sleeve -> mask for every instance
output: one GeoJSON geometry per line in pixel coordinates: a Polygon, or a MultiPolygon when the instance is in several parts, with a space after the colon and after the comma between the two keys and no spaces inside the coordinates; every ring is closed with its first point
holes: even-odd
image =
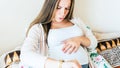
{"type": "Polygon", "coordinates": [[[76,23],[83,31],[84,35],[88,38],[89,38],[90,42],[91,42],[89,47],[87,47],[89,51],[90,51],[94,50],[97,46],[97,40],[95,36],[93,35],[92,31],[89,26],[86,26],[83,22],[83,21],[78,18],[76,18],[76,23]]]}
{"type": "Polygon", "coordinates": [[[40,38],[41,34],[41,29],[37,26],[39,25],[34,25],[30,30],[27,37],[26,38],[23,44],[21,49],[21,53],[20,57],[21,63],[32,67],[35,68],[44,68],[44,64],[46,59],[48,58],[44,56],[37,52],[39,50],[38,47],[38,43],[39,45],[38,40],[40,38]]]}

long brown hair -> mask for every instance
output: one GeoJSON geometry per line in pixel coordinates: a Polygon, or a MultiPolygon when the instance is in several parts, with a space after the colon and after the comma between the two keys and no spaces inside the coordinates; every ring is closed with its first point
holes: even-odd
{"type": "MultiPolygon", "coordinates": [[[[48,22],[49,23],[52,21],[54,13],[57,7],[60,0],[45,0],[44,4],[39,14],[38,15],[35,19],[34,21],[33,19],[33,21],[30,25],[27,31],[26,35],[26,37],[31,27],[36,24],[41,23],[43,27],[45,32],[47,33],[49,30],[50,26],[48,26],[48,22]]],[[[70,20],[71,19],[73,18],[73,14],[74,4],[74,0],[71,0],[71,5],[70,10],[67,16],[66,15],[66,19],[70,20]]]]}

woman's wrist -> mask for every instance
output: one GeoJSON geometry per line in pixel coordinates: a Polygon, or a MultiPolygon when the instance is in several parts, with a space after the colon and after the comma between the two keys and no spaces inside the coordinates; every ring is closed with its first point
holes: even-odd
{"type": "Polygon", "coordinates": [[[63,68],[62,65],[64,62],[64,60],[59,60],[59,68],[63,68]]]}
{"type": "Polygon", "coordinates": [[[87,37],[83,36],[82,35],[80,41],[81,39],[81,45],[86,46],[84,47],[88,47],[90,45],[90,41],[87,37]]]}
{"type": "Polygon", "coordinates": [[[62,68],[71,68],[74,63],[70,61],[66,61],[62,63],[62,68]]]}

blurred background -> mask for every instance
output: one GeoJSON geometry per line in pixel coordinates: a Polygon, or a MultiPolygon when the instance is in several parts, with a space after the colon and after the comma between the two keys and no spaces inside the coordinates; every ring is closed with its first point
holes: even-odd
{"type": "MultiPolygon", "coordinates": [[[[34,19],[37,15],[41,9],[42,6],[44,2],[44,0],[0,0],[0,55],[1,55],[6,52],[11,50],[18,46],[21,46],[23,43],[25,36],[26,31],[29,25],[34,19]]],[[[74,0],[76,1],[74,15],[75,17],[79,17],[88,25],[89,25],[94,32],[119,32],[120,30],[120,26],[119,28],[120,22],[120,4],[120,0],[74,0]]]]}

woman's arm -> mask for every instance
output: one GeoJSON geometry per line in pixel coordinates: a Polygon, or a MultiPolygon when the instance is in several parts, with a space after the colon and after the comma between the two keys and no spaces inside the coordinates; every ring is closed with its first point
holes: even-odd
{"type": "Polygon", "coordinates": [[[80,45],[84,46],[85,47],[89,47],[91,43],[91,41],[89,40],[90,39],[84,36],[80,36],[79,38],[78,36],[78,41],[80,41],[80,45]]]}
{"type": "Polygon", "coordinates": [[[64,41],[64,45],[67,45],[65,46],[64,46],[62,50],[63,50],[64,53],[68,53],[67,52],[71,54],[72,52],[76,52],[78,49],[80,45],[81,45],[88,48],[88,50],[94,50],[96,48],[97,44],[97,40],[93,34],[90,28],[83,23],[80,19],[75,18],[75,19],[72,20],[73,23],[79,26],[80,29],[82,29],[84,35],[83,36],[79,36],[71,38],[68,39],[64,41]]]}
{"type": "MultiPolygon", "coordinates": [[[[86,26],[85,23],[81,22],[83,21],[81,20],[79,19],[80,18],[76,19],[76,24],[83,30],[84,36],[90,40],[90,45],[86,48],[89,48],[87,49],[91,51],[94,50],[97,46],[97,40],[89,26],[86,26]]],[[[85,44],[85,41],[84,42],[85,44]]]]}
{"type": "Polygon", "coordinates": [[[30,30],[27,37],[26,37],[21,49],[21,53],[20,57],[21,63],[32,67],[39,68],[44,68],[44,64],[46,59],[47,59],[47,57],[42,55],[37,51],[39,51],[38,44],[39,46],[38,39],[39,39],[41,34],[41,30],[38,25],[39,24],[37,24],[33,26],[30,30]]]}

